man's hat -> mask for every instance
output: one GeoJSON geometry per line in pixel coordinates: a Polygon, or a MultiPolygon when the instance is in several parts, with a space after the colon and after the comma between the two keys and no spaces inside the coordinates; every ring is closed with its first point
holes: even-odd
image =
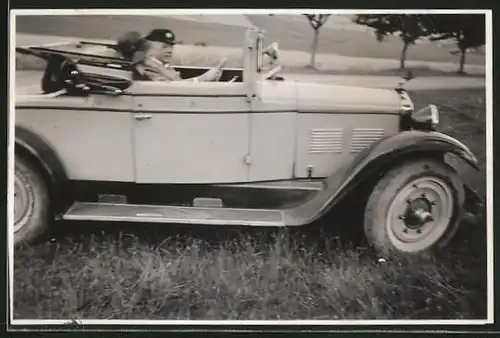
{"type": "Polygon", "coordinates": [[[174,34],[171,30],[167,29],[154,29],[144,38],[147,40],[152,41],[161,42],[173,45],[177,43],[175,39],[175,35],[174,34]]]}

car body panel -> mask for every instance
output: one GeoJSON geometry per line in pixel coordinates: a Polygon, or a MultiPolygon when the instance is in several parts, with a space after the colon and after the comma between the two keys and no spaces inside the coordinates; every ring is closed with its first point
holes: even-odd
{"type": "Polygon", "coordinates": [[[313,177],[326,177],[338,170],[344,163],[352,160],[359,152],[385,137],[391,136],[397,132],[399,120],[392,115],[384,115],[380,114],[374,115],[366,114],[361,120],[358,114],[346,113],[300,113],[297,120],[296,163],[294,175],[298,178],[313,177]]]}
{"type": "Polygon", "coordinates": [[[288,112],[292,111],[296,112],[298,108],[297,101],[297,90],[298,86],[296,81],[265,81],[256,81],[255,96],[251,101],[252,112],[256,113],[281,112],[288,112]]]}
{"type": "MultiPolygon", "coordinates": [[[[215,98],[224,97],[246,97],[246,88],[244,84],[240,82],[234,82],[230,83],[226,82],[198,82],[176,81],[171,82],[151,81],[134,81],[130,87],[125,90],[124,94],[127,95],[153,97],[167,97],[171,96],[194,97],[211,97],[215,98]]],[[[217,110],[224,110],[226,107],[222,104],[217,106],[217,110]]]]}
{"type": "Polygon", "coordinates": [[[108,110],[84,109],[56,109],[56,105],[44,107],[41,105],[36,108],[16,109],[16,125],[24,128],[37,135],[41,135],[61,160],[69,180],[76,180],[133,182],[135,178],[134,161],[132,149],[134,141],[133,134],[134,120],[130,111],[118,112],[108,110]]]}
{"type": "Polygon", "coordinates": [[[249,149],[248,122],[248,113],[220,114],[188,113],[153,113],[151,120],[139,122],[135,125],[135,149],[136,183],[212,183],[243,182],[247,181],[249,168],[245,161],[249,149]]]}
{"type": "Polygon", "coordinates": [[[135,182],[140,183],[214,183],[247,182],[249,169],[245,159],[249,153],[249,121],[250,105],[246,99],[244,83],[191,83],[187,82],[157,83],[138,81],[126,91],[126,95],[132,95],[134,113],[147,114],[151,117],[143,121],[138,120],[134,125],[134,155],[136,171],[135,182]]]}
{"type": "MultiPolygon", "coordinates": [[[[18,95],[16,99],[16,125],[42,137],[60,159],[70,181],[128,182],[135,186],[152,185],[210,185],[325,178],[322,189],[297,205],[283,210],[286,225],[301,225],[310,223],[326,212],[373,170],[380,169],[385,162],[396,163],[399,157],[406,154],[454,152],[474,166],[478,164],[473,154],[459,142],[445,135],[427,131],[401,131],[402,114],[413,110],[411,101],[401,89],[379,89],[286,81],[272,81],[268,77],[280,67],[261,72],[262,35],[251,30],[247,37],[243,55],[244,68],[230,70],[241,75],[240,82],[159,82],[132,80],[119,83],[125,88],[108,91],[106,96],[97,91],[84,96],[60,95],[18,95]]],[[[87,67],[98,67],[114,72],[113,58],[92,57],[86,61],[75,55],[87,67]]],[[[120,59],[123,66],[114,76],[128,79],[130,65],[120,59]]]]}
{"type": "MultiPolygon", "coordinates": [[[[360,123],[356,108],[351,112],[341,111],[343,105],[335,106],[324,89],[338,88],[321,85],[312,88],[323,88],[322,100],[314,94],[319,103],[298,109],[300,83],[283,81],[259,81],[255,97],[248,101],[245,83],[211,83],[135,81],[121,96],[97,95],[83,97],[63,96],[25,100],[20,96],[17,104],[18,124],[43,135],[50,134],[49,140],[56,145],[55,150],[65,161],[70,179],[87,180],[104,180],[146,183],[211,183],[250,182],[326,176],[348,157],[353,156],[348,149],[351,141],[360,146],[368,146],[386,134],[397,131],[398,116],[380,112],[369,114],[360,123]],[[93,131],[92,136],[80,137],[81,142],[73,138],[83,126],[93,131]],[[74,150],[81,146],[89,156],[81,159],[74,150]],[[133,120],[138,113],[152,115],[148,120],[133,120]],[[101,164],[81,166],[89,158],[101,164]],[[40,109],[45,110],[44,117],[33,118],[40,109]],[[109,140],[108,132],[114,133],[113,141],[109,140]],[[110,151],[119,144],[120,150],[110,151]],[[158,171],[158,166],[170,169],[158,171]],[[114,164],[106,165],[112,158],[114,164]],[[107,173],[99,174],[105,168],[107,173]],[[353,131],[353,126],[361,127],[353,131]],[[56,125],[51,122],[55,117],[56,125]]],[[[395,109],[398,95],[388,90],[381,90],[386,98],[375,95],[377,102],[385,102],[386,108],[395,109]]],[[[341,88],[342,95],[348,97],[357,93],[357,88],[341,88]]],[[[302,92],[303,102],[306,94],[302,92]]]]}
{"type": "Polygon", "coordinates": [[[284,211],[285,224],[292,226],[297,226],[312,223],[326,213],[338,202],[368,176],[375,174],[382,173],[381,168],[387,169],[386,165],[392,166],[397,165],[398,159],[405,160],[409,158],[414,158],[418,155],[423,155],[453,153],[477,169],[477,159],[467,147],[457,140],[447,135],[438,132],[416,131],[404,131],[389,137],[385,138],[377,142],[349,161],[345,162],[325,180],[324,188],[305,202],[284,211]]]}
{"type": "Polygon", "coordinates": [[[297,108],[299,112],[334,112],[364,114],[375,114],[379,113],[386,114],[399,114],[401,106],[400,98],[395,90],[374,88],[369,88],[328,84],[319,84],[298,82],[296,93],[297,97],[297,108]]]}
{"type": "Polygon", "coordinates": [[[265,113],[255,113],[250,115],[250,125],[249,132],[250,136],[249,167],[249,174],[248,181],[252,182],[278,180],[290,180],[294,178],[295,152],[296,142],[295,144],[297,125],[297,114],[292,111],[281,111],[283,112],[265,113]]]}

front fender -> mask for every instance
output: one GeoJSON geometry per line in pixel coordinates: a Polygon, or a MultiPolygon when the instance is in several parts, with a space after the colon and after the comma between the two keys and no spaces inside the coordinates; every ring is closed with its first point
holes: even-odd
{"type": "Polygon", "coordinates": [[[363,163],[371,162],[375,160],[384,158],[388,159],[393,157],[410,153],[421,153],[425,152],[444,153],[453,153],[457,155],[477,170],[479,170],[478,159],[467,146],[450,136],[439,132],[411,131],[405,131],[393,136],[385,138],[375,144],[360,154],[353,163],[353,169],[363,163]]]}
{"type": "Polygon", "coordinates": [[[477,170],[479,169],[477,157],[463,144],[450,136],[437,132],[411,131],[405,131],[396,135],[385,138],[377,142],[362,152],[351,162],[339,169],[327,178],[323,189],[307,201],[300,205],[284,211],[286,225],[294,226],[308,224],[319,218],[339,202],[342,198],[356,187],[368,176],[378,172],[383,173],[383,169],[399,160],[406,161],[409,155],[424,155],[452,153],[457,155],[477,170]]]}

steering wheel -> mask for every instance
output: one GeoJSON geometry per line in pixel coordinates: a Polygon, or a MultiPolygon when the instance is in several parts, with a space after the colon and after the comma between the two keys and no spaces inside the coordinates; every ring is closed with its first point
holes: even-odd
{"type": "Polygon", "coordinates": [[[214,67],[210,69],[204,73],[196,77],[190,79],[194,80],[192,81],[197,81],[202,82],[200,81],[206,82],[204,81],[211,82],[219,82],[221,77],[222,77],[223,73],[222,65],[220,64],[216,67],[214,67]]]}

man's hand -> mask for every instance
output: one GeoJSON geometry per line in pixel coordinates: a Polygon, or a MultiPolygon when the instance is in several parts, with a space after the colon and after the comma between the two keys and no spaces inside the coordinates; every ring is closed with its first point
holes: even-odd
{"type": "Polygon", "coordinates": [[[215,67],[213,68],[217,69],[217,71],[214,77],[214,81],[219,81],[223,73],[222,69],[223,65],[227,62],[228,59],[226,58],[222,58],[218,65],[215,67]]]}
{"type": "Polygon", "coordinates": [[[212,68],[203,74],[193,79],[194,80],[195,79],[199,81],[218,81],[221,77],[223,72],[222,69],[223,65],[227,62],[228,58],[222,58],[218,65],[212,68]]]}
{"type": "Polygon", "coordinates": [[[219,69],[223,67],[223,66],[228,60],[227,58],[223,57],[219,63],[215,68],[219,68],[219,69]]]}

